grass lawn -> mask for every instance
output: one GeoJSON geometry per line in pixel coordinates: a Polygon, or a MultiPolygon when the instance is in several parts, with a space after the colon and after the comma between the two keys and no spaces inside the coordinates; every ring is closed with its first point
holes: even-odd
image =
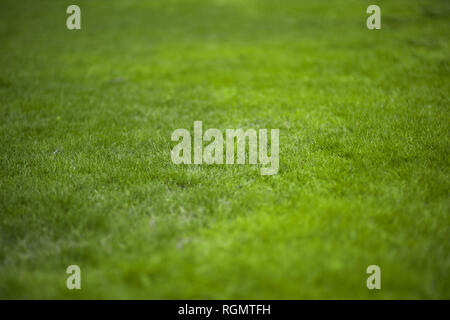
{"type": "Polygon", "coordinates": [[[149,1],[127,0],[95,1],[3,0],[0,5],[0,298],[207,298],[337,299],[450,298],[449,178],[450,2],[405,0],[379,1],[341,0],[337,1],[181,0],[149,1]],[[204,128],[280,128],[280,166],[277,176],[263,176],[255,165],[174,165],[170,158],[172,132],[179,127],[193,130],[194,119],[203,121],[204,128]],[[372,3],[381,6],[382,30],[366,29],[366,7],[372,3]],[[65,269],[72,264],[81,266],[82,290],[67,290],[65,269]],[[81,7],[81,30],[66,30],[66,7],[75,3],[81,7]],[[373,263],[381,267],[381,290],[368,290],[366,268],[373,263]]]}

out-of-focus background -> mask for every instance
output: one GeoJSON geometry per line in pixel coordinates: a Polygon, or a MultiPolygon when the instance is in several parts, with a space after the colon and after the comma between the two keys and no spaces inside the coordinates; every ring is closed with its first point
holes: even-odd
{"type": "Polygon", "coordinates": [[[450,298],[449,179],[449,1],[359,1],[186,0],[142,1],[133,0],[87,1],[2,0],[0,10],[0,298],[261,298],[284,299],[315,298],[450,298]],[[203,120],[203,128],[280,128],[280,170],[276,176],[262,176],[256,166],[177,166],[170,161],[171,133],[178,128],[192,129],[194,120],[203,120]],[[72,3],[81,7],[81,30],[66,30],[66,7],[72,3]],[[66,267],[73,264],[81,267],[82,290],[66,289],[66,267]],[[371,3],[381,6],[381,30],[366,29],[366,9],[371,3]],[[368,291],[366,267],[375,264],[381,267],[381,290],[368,291]]]}

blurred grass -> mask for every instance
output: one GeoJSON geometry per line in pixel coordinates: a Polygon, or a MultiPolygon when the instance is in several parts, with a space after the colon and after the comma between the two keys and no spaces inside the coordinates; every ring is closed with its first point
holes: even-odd
{"type": "Polygon", "coordinates": [[[77,1],[82,13],[82,31],[68,31],[65,26],[67,1],[6,1],[0,3],[0,298],[377,298],[450,298],[449,183],[449,1],[380,1],[383,29],[370,32],[365,26],[367,1],[222,1],[124,1],[77,1]],[[177,128],[192,128],[194,120],[202,120],[204,128],[280,128],[280,170],[277,176],[265,177],[254,166],[176,166],[170,162],[170,133],[177,128]],[[369,291],[366,287],[366,266],[377,263],[382,269],[382,291],[369,291]],[[82,291],[67,291],[65,268],[77,263],[82,269],[82,291]]]}

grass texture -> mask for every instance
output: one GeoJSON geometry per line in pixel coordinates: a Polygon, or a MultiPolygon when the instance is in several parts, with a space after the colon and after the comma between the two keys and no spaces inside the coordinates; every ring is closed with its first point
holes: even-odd
{"type": "Polygon", "coordinates": [[[0,298],[89,299],[93,298],[210,299],[348,299],[450,298],[449,175],[449,58],[450,2],[405,0],[379,1],[342,0],[336,1],[189,0],[141,1],[136,0],[86,1],[3,0],[0,9],[0,298]],[[261,176],[257,165],[175,165],[170,160],[171,134],[177,127],[192,130],[194,120],[202,120],[204,128],[280,128],[280,169],[276,176],[261,176]],[[65,269],[72,264],[81,266],[82,290],[67,290],[65,269]],[[66,30],[66,7],[75,3],[81,7],[81,30],[66,30]],[[382,30],[366,29],[366,9],[371,3],[380,5],[382,30]],[[381,267],[381,290],[366,289],[366,267],[373,264],[381,267]]]}

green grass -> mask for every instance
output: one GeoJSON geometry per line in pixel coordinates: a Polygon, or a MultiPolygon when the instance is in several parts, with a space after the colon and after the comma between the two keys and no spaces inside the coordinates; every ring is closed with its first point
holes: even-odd
{"type": "Polygon", "coordinates": [[[0,4],[0,298],[271,298],[275,299],[322,298],[390,299],[395,298],[450,298],[449,177],[449,57],[450,3],[446,1],[343,1],[230,1],[124,1],[25,1],[7,0],[0,4]],[[276,176],[261,176],[257,166],[175,165],[170,160],[171,134],[177,127],[192,130],[194,120],[202,120],[204,128],[280,128],[280,170],[276,176]],[[74,2],[81,6],[82,28],[79,32],[65,29],[66,7],[74,2]],[[366,27],[366,7],[373,2],[381,6],[382,30],[369,32],[366,27]],[[67,291],[65,268],[72,263],[82,267],[82,290],[67,291]],[[381,291],[366,289],[366,268],[373,263],[381,267],[381,291]]]}

